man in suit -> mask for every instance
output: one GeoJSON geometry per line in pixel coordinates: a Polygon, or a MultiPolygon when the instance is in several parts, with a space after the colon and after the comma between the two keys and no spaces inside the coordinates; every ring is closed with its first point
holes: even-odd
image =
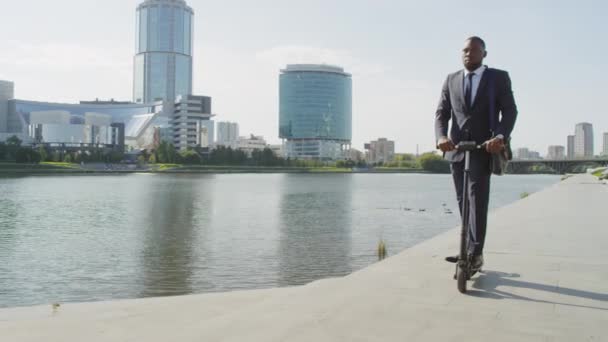
{"type": "MultiPolygon", "coordinates": [[[[501,152],[509,139],[516,120],[517,110],[512,91],[508,72],[483,66],[483,60],[487,55],[485,42],[480,38],[475,36],[466,39],[462,53],[464,69],[449,75],[444,83],[435,117],[435,128],[437,147],[443,152],[445,157],[450,163],[458,201],[462,216],[464,163],[464,152],[456,151],[456,145],[461,141],[475,141],[479,144],[485,144],[485,149],[471,152],[469,184],[470,221],[469,232],[469,253],[472,257],[472,267],[479,270],[483,264],[483,251],[486,233],[491,171],[491,154],[501,152]],[[448,133],[448,124],[451,119],[452,123],[448,133]]],[[[457,262],[458,256],[445,258],[451,262],[457,262]]]]}

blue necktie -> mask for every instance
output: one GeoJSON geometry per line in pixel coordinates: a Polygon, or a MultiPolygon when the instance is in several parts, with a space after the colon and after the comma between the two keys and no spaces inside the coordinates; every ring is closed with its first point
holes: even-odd
{"type": "Polygon", "coordinates": [[[470,72],[467,76],[467,81],[465,85],[465,103],[467,107],[467,109],[471,109],[472,103],[472,81],[473,77],[475,74],[470,72]]]}

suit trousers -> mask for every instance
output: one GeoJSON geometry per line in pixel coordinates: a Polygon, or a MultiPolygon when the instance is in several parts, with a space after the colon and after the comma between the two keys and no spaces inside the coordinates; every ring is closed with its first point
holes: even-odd
{"type": "MultiPolygon", "coordinates": [[[[490,154],[485,151],[480,150],[471,152],[470,161],[470,170],[468,183],[469,205],[469,244],[468,253],[474,255],[481,255],[483,252],[486,234],[490,189],[490,180],[491,176],[490,163],[490,154]]],[[[451,163],[451,169],[460,211],[462,218],[463,202],[464,165],[464,161],[451,163]]]]}

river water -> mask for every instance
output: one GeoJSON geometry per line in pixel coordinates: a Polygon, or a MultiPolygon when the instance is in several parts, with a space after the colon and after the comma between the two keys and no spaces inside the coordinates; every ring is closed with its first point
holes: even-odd
{"type": "MultiPolygon", "coordinates": [[[[133,174],[128,175],[0,177],[0,307],[24,306],[62,302],[76,302],[145,297],[301,285],[318,279],[345,275],[376,262],[376,247],[381,238],[387,243],[389,256],[458,225],[459,218],[450,176],[417,174],[241,174],[185,175],[133,174]]],[[[559,181],[557,176],[526,175],[493,177],[491,208],[503,206],[519,199],[522,192],[536,192],[559,181]]],[[[488,239],[493,238],[489,227],[488,239]]]]}

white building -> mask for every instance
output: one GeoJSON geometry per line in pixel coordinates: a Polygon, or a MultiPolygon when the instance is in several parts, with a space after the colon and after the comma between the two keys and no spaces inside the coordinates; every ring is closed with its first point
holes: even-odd
{"type": "Polygon", "coordinates": [[[514,152],[514,158],[516,159],[520,159],[524,160],[525,159],[529,159],[529,149],[527,148],[517,148],[514,152]]]}
{"type": "Polygon", "coordinates": [[[264,138],[264,137],[251,134],[249,137],[239,137],[237,145],[237,149],[244,151],[249,157],[254,150],[258,150],[262,151],[268,146],[264,138]]]}
{"type": "Polygon", "coordinates": [[[372,141],[368,144],[365,145],[367,152],[367,163],[385,163],[390,162],[394,159],[395,149],[395,145],[394,141],[387,140],[386,138],[380,138],[376,141],[372,141]]]}
{"type": "Polygon", "coordinates": [[[170,122],[173,130],[173,143],[177,150],[185,150],[189,147],[209,147],[213,142],[213,122],[209,119],[214,116],[211,112],[211,97],[203,96],[187,95],[189,96],[179,96],[176,102],[173,116],[170,122]]]}
{"type": "Polygon", "coordinates": [[[238,143],[239,139],[239,127],[238,123],[228,122],[217,122],[217,135],[216,146],[222,146],[234,148],[237,148],[238,143]]]}
{"type": "Polygon", "coordinates": [[[0,141],[4,141],[13,135],[22,140],[24,145],[42,144],[52,146],[59,146],[63,145],[73,147],[85,145],[123,150],[128,149],[146,149],[153,148],[155,127],[168,120],[165,116],[166,106],[162,101],[147,104],[113,101],[82,101],[77,104],[56,103],[21,100],[14,98],[14,86],[12,82],[0,81],[0,141]]]}
{"type": "Polygon", "coordinates": [[[535,151],[529,151],[529,159],[535,160],[539,160],[542,159],[541,154],[539,152],[535,151]]]}
{"type": "Polygon", "coordinates": [[[350,149],[346,151],[346,159],[351,160],[358,162],[362,161],[365,159],[365,155],[363,152],[353,148],[350,148],[350,149]]]}
{"type": "Polygon", "coordinates": [[[603,134],[603,150],[602,155],[604,156],[608,156],[608,132],[604,133],[603,134]]]}
{"type": "Polygon", "coordinates": [[[549,146],[548,149],[547,159],[564,159],[565,157],[565,150],[564,146],[552,145],[554,146],[549,146]]]}
{"type": "Polygon", "coordinates": [[[578,123],[575,128],[574,156],[576,158],[589,158],[594,156],[593,131],[592,124],[588,123],[578,123]]]}

